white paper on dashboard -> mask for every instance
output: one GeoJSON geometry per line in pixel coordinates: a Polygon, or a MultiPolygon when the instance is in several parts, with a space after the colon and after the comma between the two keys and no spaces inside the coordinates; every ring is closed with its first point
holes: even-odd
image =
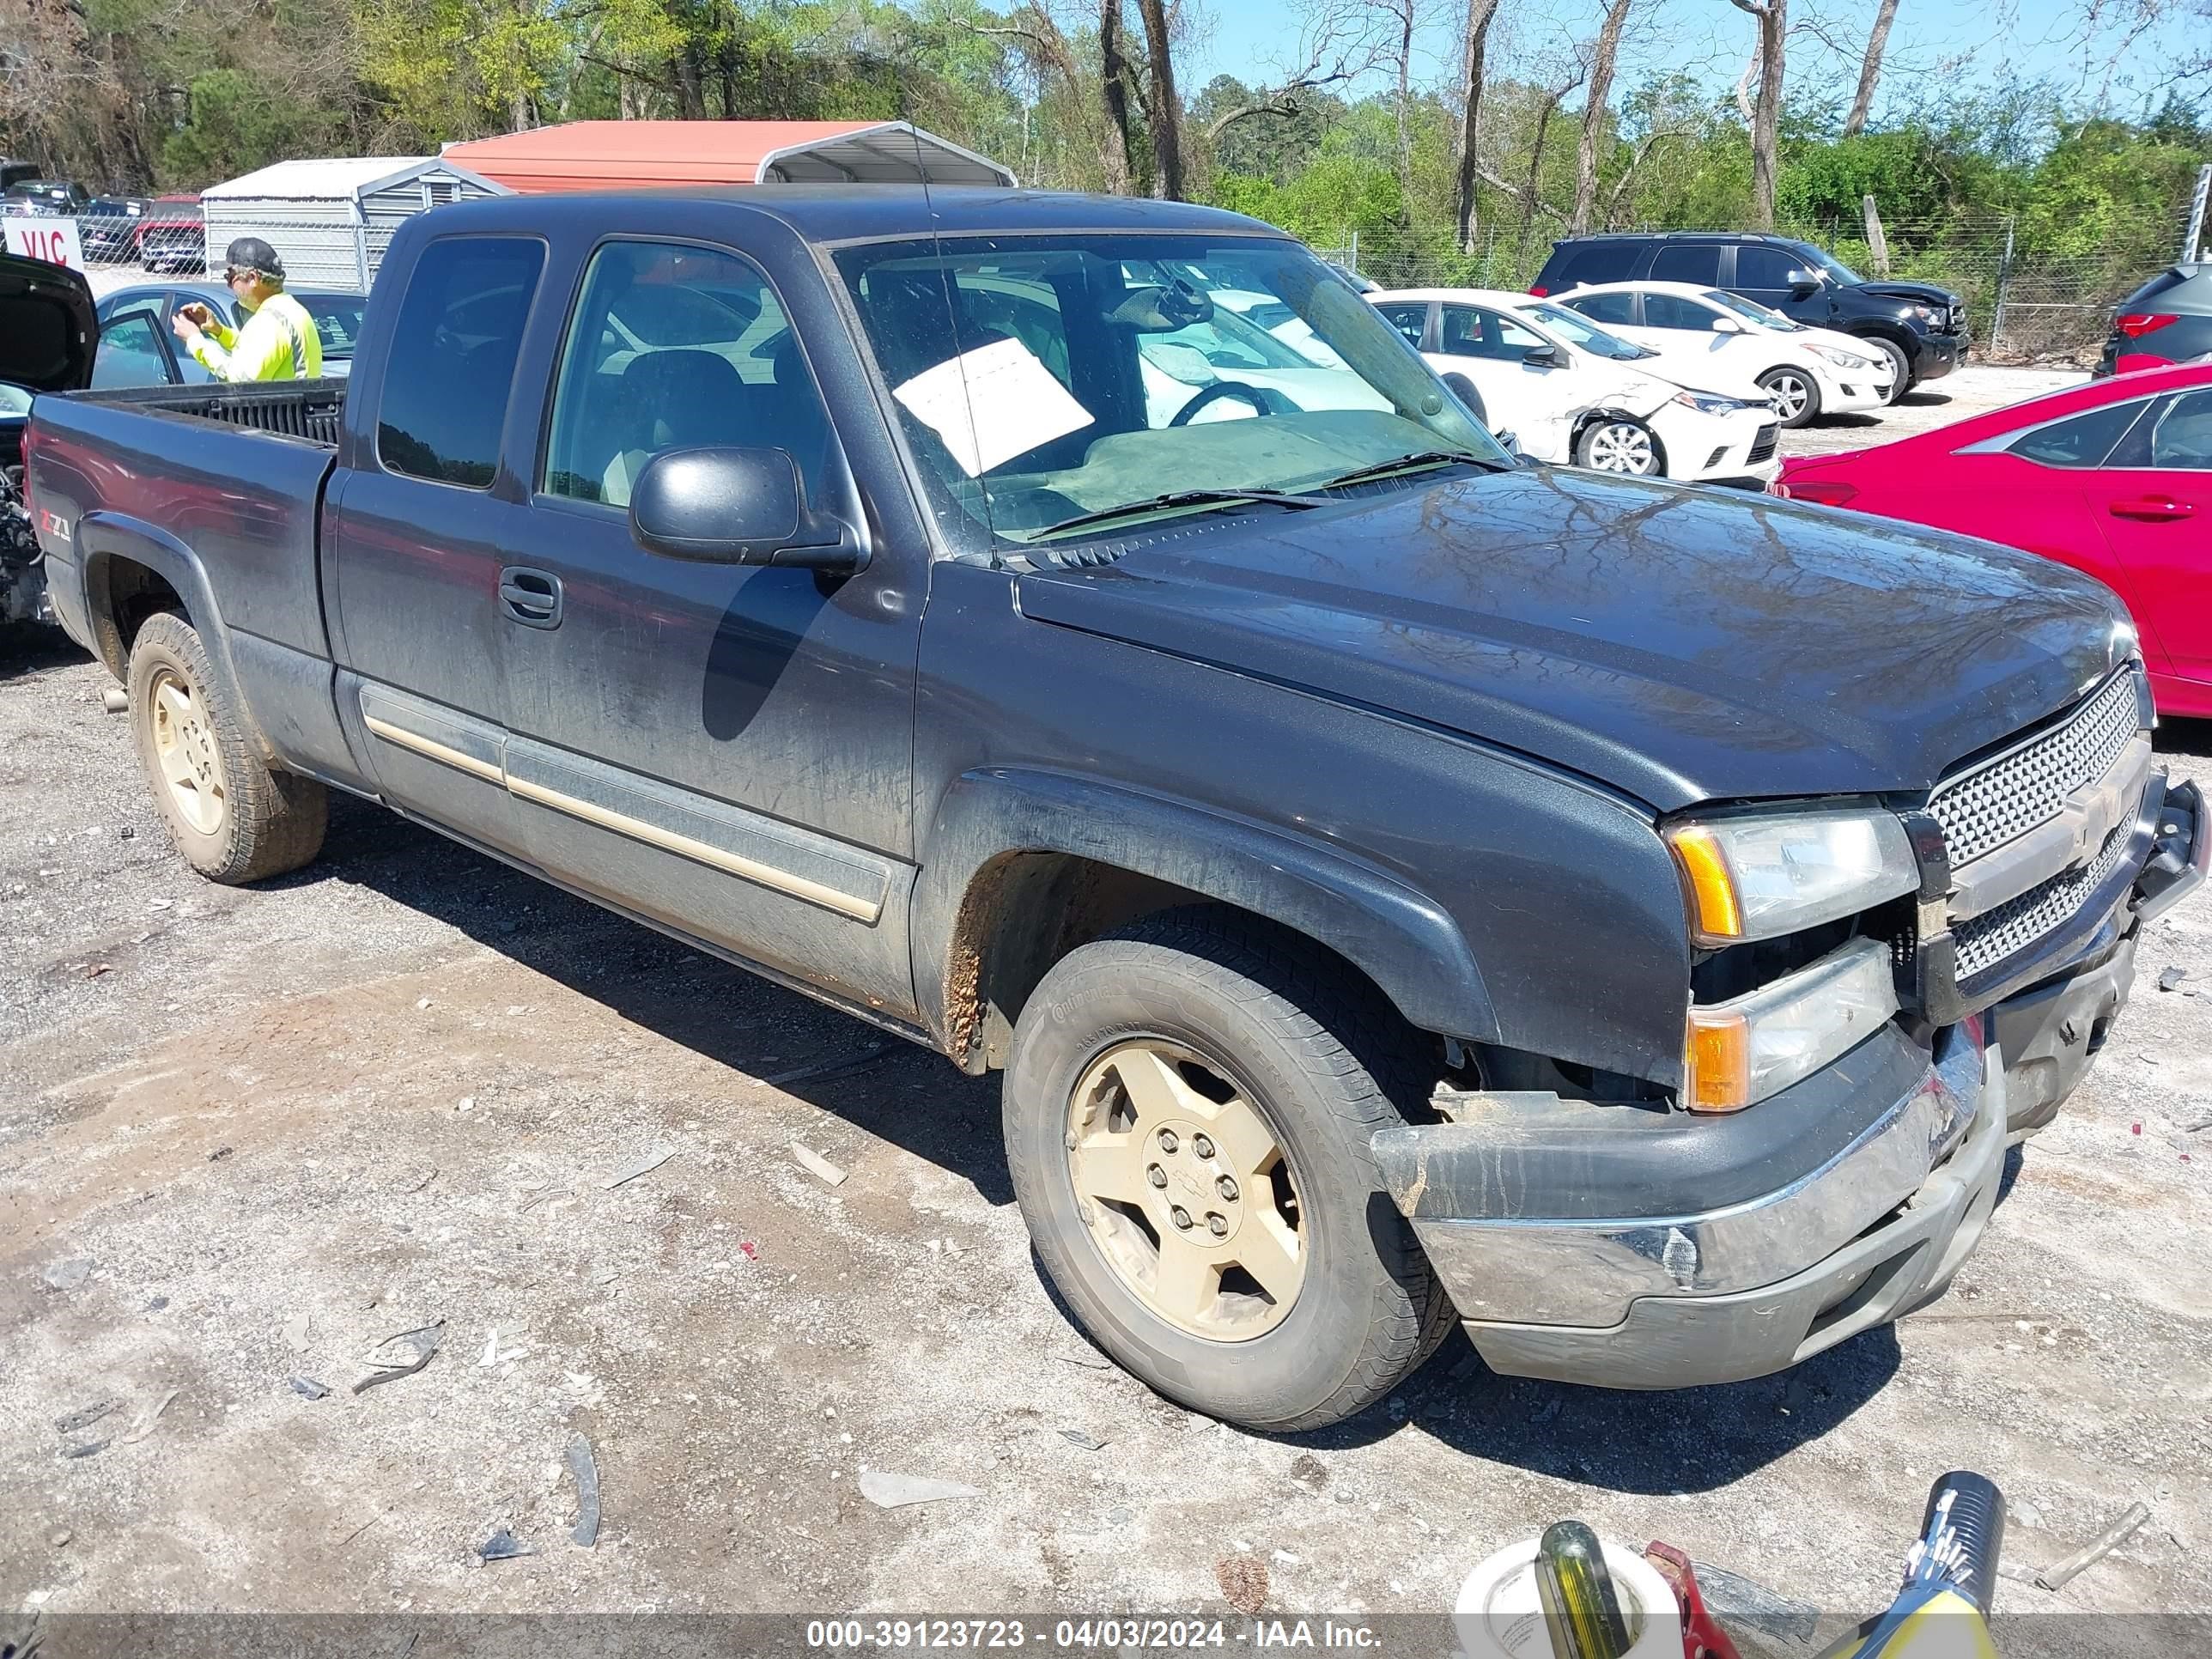
{"type": "Polygon", "coordinates": [[[957,356],[920,374],[893,389],[898,402],[936,432],[958,465],[971,478],[1040,445],[1091,424],[1095,417],[1071,396],[1041,361],[1018,339],[1004,338],[957,356]]]}

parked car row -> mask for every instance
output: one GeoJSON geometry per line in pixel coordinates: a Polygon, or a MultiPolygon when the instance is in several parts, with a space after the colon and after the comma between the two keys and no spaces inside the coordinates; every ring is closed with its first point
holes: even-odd
{"type": "Polygon", "coordinates": [[[113,195],[91,197],[77,183],[21,177],[0,188],[0,216],[73,218],[84,261],[90,266],[138,264],[152,274],[191,275],[206,270],[204,219],[197,194],[173,194],[149,198],[113,195]]]}

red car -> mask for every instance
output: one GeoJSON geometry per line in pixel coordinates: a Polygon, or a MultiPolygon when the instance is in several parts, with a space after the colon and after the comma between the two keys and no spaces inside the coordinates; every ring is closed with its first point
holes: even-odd
{"type": "Polygon", "coordinates": [[[2101,379],[1888,444],[1837,455],[1789,459],[1772,489],[1795,501],[1859,510],[1985,538],[2062,562],[2098,577],[2122,595],[2136,620],[2160,709],[2172,714],[2212,717],[2212,365],[2185,365],[2101,379]]]}

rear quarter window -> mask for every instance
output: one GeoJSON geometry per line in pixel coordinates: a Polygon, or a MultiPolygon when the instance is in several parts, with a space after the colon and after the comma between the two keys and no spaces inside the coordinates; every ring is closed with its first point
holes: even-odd
{"type": "Polygon", "coordinates": [[[377,429],[377,458],[387,471],[470,488],[487,488],[495,476],[517,358],[544,264],[544,245],[532,239],[453,237],[433,242],[409,275],[384,374],[377,429]]]}
{"type": "Polygon", "coordinates": [[[2146,402],[2140,399],[2094,410],[2028,431],[2005,446],[2006,452],[2047,466],[2078,469],[2094,468],[2101,465],[2146,408],[2146,402]]]}
{"type": "Polygon", "coordinates": [[[1641,245],[1618,240],[1601,240],[1558,245],[1539,283],[1554,295],[1576,287],[1626,280],[1632,277],[1641,245]]]}

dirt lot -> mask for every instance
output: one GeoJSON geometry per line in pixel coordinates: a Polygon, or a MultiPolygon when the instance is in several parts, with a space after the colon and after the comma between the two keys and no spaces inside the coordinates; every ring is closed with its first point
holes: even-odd
{"type": "MultiPolygon", "coordinates": [[[[337,806],[325,857],[304,874],[249,892],[204,884],[169,854],[95,669],[51,635],[0,638],[0,1610],[1226,1610],[1216,1564],[1242,1553],[1265,1565],[1277,1608],[1442,1610],[1474,1561],[1546,1521],[1574,1514],[1622,1540],[1662,1537],[1784,1595],[1833,1608],[1886,1601],[1929,1479],[1963,1464],[1996,1476],[2014,1503],[2010,1561],[2047,1565],[2141,1499],[2150,1522],[2057,1595],[2009,1583],[2008,1607],[2212,1611],[2212,900],[2193,899],[2146,940],[2136,1003],[2084,1093],[2022,1156],[1984,1248],[1944,1304],[1777,1379],[1676,1396],[1630,1396],[1493,1378],[1457,1340],[1388,1406],[1329,1435],[1271,1441],[1190,1418],[1105,1365],[1065,1318],[1035,1270],[999,1152],[996,1090],[904,1048],[842,1077],[768,1080],[870,1052],[872,1033],[354,802],[337,806]],[[563,1449],[579,1430],[595,1445],[605,1510],[596,1549],[575,1547],[563,1449]],[[373,1343],[442,1320],[443,1345],[422,1372],[356,1395],[373,1343]],[[884,1511],[859,1496],[864,1468],[965,1482],[978,1497],[884,1511]],[[481,1565],[473,1552],[503,1527],[538,1553],[481,1565]],[[851,1171],[834,1189],[793,1161],[794,1139],[851,1171]]],[[[2021,393],[1978,372],[1890,418],[1893,428],[2021,393]]],[[[2175,725],[2160,744],[2177,769],[2212,778],[2212,730],[2175,725]]]]}

